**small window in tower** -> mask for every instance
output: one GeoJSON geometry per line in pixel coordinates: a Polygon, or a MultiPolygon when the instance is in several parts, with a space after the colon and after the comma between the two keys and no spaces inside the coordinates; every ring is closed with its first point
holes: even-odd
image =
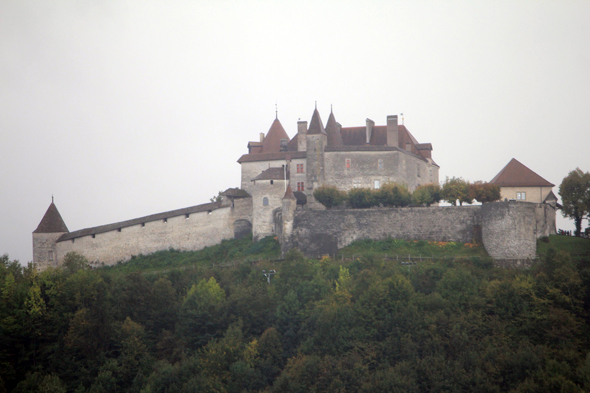
{"type": "Polygon", "coordinates": [[[263,200],[263,206],[268,206],[269,204],[269,199],[266,197],[264,197],[263,200]]]}
{"type": "Polygon", "coordinates": [[[432,183],[433,179],[432,173],[432,169],[431,167],[429,171],[430,173],[430,180],[432,183]]]}
{"type": "Polygon", "coordinates": [[[167,223],[167,218],[164,218],[163,221],[165,223],[167,223]]]}
{"type": "Polygon", "coordinates": [[[304,173],[304,164],[297,164],[296,169],[297,167],[297,173],[304,173]]]}
{"type": "Polygon", "coordinates": [[[141,225],[141,227],[145,227],[145,223],[144,221],[141,225]]]}
{"type": "Polygon", "coordinates": [[[301,192],[305,191],[305,189],[304,182],[297,182],[297,191],[301,191],[301,192]]]}
{"type": "Polygon", "coordinates": [[[379,170],[383,170],[383,161],[384,160],[380,159],[378,161],[378,166],[379,170]]]}
{"type": "Polygon", "coordinates": [[[75,238],[73,238],[72,241],[72,243],[75,243],[75,238]]]}
{"type": "Polygon", "coordinates": [[[420,170],[420,165],[418,162],[417,167],[417,177],[421,177],[420,170]]]}
{"type": "Polygon", "coordinates": [[[48,251],[48,259],[49,261],[53,261],[54,259],[54,255],[53,251],[48,251]]]}
{"type": "Polygon", "coordinates": [[[189,219],[190,215],[191,214],[186,213],[188,214],[185,214],[185,219],[189,219]]]}
{"type": "Polygon", "coordinates": [[[274,181],[272,180],[270,180],[270,184],[273,185],[274,183],[274,181]]]}
{"type": "Polygon", "coordinates": [[[122,228],[118,228],[117,231],[117,232],[121,232],[122,228]]]}
{"type": "Polygon", "coordinates": [[[92,235],[93,240],[96,236],[95,234],[92,234],[92,235]]]}
{"type": "Polygon", "coordinates": [[[346,165],[346,169],[350,169],[351,167],[351,159],[346,159],[345,161],[346,165]]]}

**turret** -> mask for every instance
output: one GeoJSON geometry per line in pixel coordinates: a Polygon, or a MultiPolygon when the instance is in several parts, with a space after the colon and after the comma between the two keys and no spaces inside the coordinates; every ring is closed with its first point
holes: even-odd
{"type": "Polygon", "coordinates": [[[306,159],[307,163],[306,168],[306,192],[308,192],[308,199],[313,205],[314,201],[313,196],[313,191],[324,183],[324,152],[327,141],[327,134],[321,120],[317,107],[314,111],[307,134],[306,159]]]}
{"type": "Polygon", "coordinates": [[[33,233],[33,262],[39,270],[44,270],[50,266],[58,266],[57,241],[60,237],[69,231],[56,206],[53,201],[52,196],[52,202],[46,212],[37,228],[33,233]]]}

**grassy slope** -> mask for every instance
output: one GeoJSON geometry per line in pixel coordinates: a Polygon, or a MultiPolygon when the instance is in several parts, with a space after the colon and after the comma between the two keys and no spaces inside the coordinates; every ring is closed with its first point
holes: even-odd
{"type": "Polygon", "coordinates": [[[553,248],[557,250],[563,250],[569,252],[574,257],[585,255],[586,256],[590,255],[590,239],[580,238],[570,236],[556,235],[552,235],[547,238],[549,242],[541,241],[538,242],[537,253],[539,256],[544,257],[549,249],[553,248]]]}

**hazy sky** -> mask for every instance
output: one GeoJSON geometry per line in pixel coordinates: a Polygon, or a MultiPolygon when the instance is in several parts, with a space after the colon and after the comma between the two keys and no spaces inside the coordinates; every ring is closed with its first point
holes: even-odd
{"type": "MultiPolygon", "coordinates": [[[[269,128],[275,116],[275,102],[282,125],[292,138],[298,119],[310,121],[315,101],[325,123],[332,104],[337,121],[345,126],[363,126],[367,117],[384,126],[387,115],[404,113],[405,125],[421,143],[432,142],[434,160],[441,166],[440,177],[459,176],[469,180],[490,180],[514,157],[558,187],[566,174],[577,167],[590,171],[590,1],[163,1],[88,0],[54,1],[0,0],[0,253],[25,262],[32,260],[32,234],[55,195],[55,202],[70,231],[208,202],[218,191],[239,185],[240,166],[235,162],[247,149],[247,143],[269,128]]],[[[574,228],[569,222],[558,220],[558,228],[574,228]]]]}

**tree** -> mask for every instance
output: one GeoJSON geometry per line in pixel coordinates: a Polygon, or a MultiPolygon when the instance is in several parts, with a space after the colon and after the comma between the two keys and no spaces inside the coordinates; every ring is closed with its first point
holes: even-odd
{"type": "Polygon", "coordinates": [[[559,193],[561,197],[563,206],[562,211],[563,216],[573,218],[576,227],[575,236],[580,236],[582,219],[589,216],[590,212],[590,173],[584,173],[578,167],[567,175],[563,180],[559,188],[559,193]]]}
{"type": "Polygon", "coordinates": [[[418,186],[414,191],[412,195],[412,200],[414,204],[419,205],[424,205],[429,206],[440,201],[441,199],[441,189],[439,185],[430,183],[432,184],[427,184],[418,186]]]}
{"type": "Polygon", "coordinates": [[[497,201],[501,199],[501,195],[500,188],[498,185],[481,181],[477,181],[469,185],[468,195],[470,199],[474,199],[482,204],[485,203],[497,201]]]}
{"type": "Polygon", "coordinates": [[[376,200],[373,190],[366,188],[354,188],[349,191],[348,196],[349,201],[352,208],[370,208],[374,206],[378,203],[376,200]]]}
{"type": "Polygon", "coordinates": [[[450,178],[447,177],[442,187],[442,198],[447,202],[456,207],[456,203],[458,199],[460,205],[462,206],[463,203],[471,203],[472,199],[469,198],[469,183],[463,179],[454,177],[450,178]]]}
{"type": "Polygon", "coordinates": [[[345,201],[346,197],[346,193],[339,190],[333,186],[322,186],[318,188],[313,192],[314,198],[328,209],[340,205],[345,201]]]}
{"type": "Polygon", "coordinates": [[[380,189],[376,192],[376,196],[377,202],[386,207],[401,207],[408,206],[412,201],[412,196],[410,192],[405,184],[401,184],[389,182],[382,185],[380,189]]]}

